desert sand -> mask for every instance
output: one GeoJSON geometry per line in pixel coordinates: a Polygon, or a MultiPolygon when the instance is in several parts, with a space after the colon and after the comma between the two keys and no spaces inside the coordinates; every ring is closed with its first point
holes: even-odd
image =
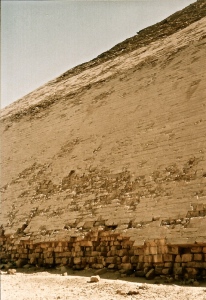
{"type": "Polygon", "coordinates": [[[26,300],[33,300],[72,299],[85,300],[92,299],[96,300],[98,299],[107,300],[136,299],[140,300],[157,299],[180,300],[178,299],[191,300],[197,299],[200,300],[206,300],[206,286],[201,283],[199,287],[190,286],[186,286],[179,282],[179,283],[174,282],[169,284],[167,284],[162,281],[145,281],[144,279],[133,277],[128,277],[120,278],[119,274],[112,272],[107,272],[106,274],[100,275],[100,281],[95,283],[90,283],[90,276],[93,275],[93,270],[87,270],[75,272],[73,271],[67,272],[67,276],[63,276],[60,270],[43,270],[41,271],[17,271],[16,275],[9,275],[5,273],[1,275],[1,295],[3,300],[13,300],[17,299],[26,300]]]}

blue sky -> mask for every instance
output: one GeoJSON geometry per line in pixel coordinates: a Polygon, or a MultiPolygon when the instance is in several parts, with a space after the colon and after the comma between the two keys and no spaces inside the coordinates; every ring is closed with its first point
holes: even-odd
{"type": "Polygon", "coordinates": [[[1,3],[1,107],[4,107],[66,71],[79,64],[88,61],[122,41],[136,34],[136,32],[165,18],[175,12],[196,1],[193,0],[158,0],[126,1],[54,1],[7,1],[3,0],[1,3]]]}

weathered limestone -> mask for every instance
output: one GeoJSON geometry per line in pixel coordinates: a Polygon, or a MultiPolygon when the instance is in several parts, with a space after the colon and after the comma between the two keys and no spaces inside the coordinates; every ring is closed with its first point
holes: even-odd
{"type": "Polygon", "coordinates": [[[153,240],[144,244],[141,248],[135,246],[133,241],[121,234],[115,234],[113,230],[102,231],[93,230],[83,239],[76,237],[71,237],[67,241],[45,242],[35,243],[30,239],[18,241],[18,237],[9,238],[1,237],[1,248],[0,257],[4,264],[11,262],[17,267],[21,267],[28,264],[31,265],[48,266],[61,265],[78,270],[90,267],[94,269],[99,269],[105,272],[106,268],[113,270],[122,270],[135,272],[136,276],[146,276],[147,279],[150,279],[157,275],[166,275],[175,274],[179,279],[184,278],[206,278],[205,270],[206,266],[206,244],[201,247],[192,245],[191,247],[174,246],[170,247],[166,245],[166,240],[153,240]],[[95,240],[92,239],[95,235],[95,240]]]}
{"type": "Polygon", "coordinates": [[[206,97],[205,91],[206,74],[203,67],[206,60],[205,53],[206,21],[206,1],[200,0],[182,12],[173,15],[164,22],[144,30],[134,39],[125,42],[127,50],[118,48],[122,54],[115,56],[114,49],[107,53],[107,59],[98,58],[90,63],[78,67],[40,88],[3,111],[0,128],[2,139],[2,184],[1,188],[2,208],[0,235],[0,257],[3,268],[38,266],[62,266],[79,270],[86,268],[92,268],[99,272],[107,270],[118,270],[122,276],[128,275],[145,276],[149,279],[158,276],[197,280],[206,278],[206,170],[205,135],[206,121],[205,117],[206,97]]]}

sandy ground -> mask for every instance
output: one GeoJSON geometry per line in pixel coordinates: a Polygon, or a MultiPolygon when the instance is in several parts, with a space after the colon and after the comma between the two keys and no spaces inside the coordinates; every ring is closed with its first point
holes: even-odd
{"type": "Polygon", "coordinates": [[[202,285],[197,287],[189,286],[182,286],[175,284],[158,284],[150,283],[150,281],[140,283],[139,278],[124,278],[121,280],[114,273],[102,275],[99,282],[95,283],[90,283],[90,272],[75,272],[74,274],[63,276],[58,272],[42,271],[44,272],[17,272],[16,275],[1,274],[1,299],[6,300],[12,300],[16,299],[27,300],[35,300],[39,299],[43,300],[50,299],[76,299],[80,300],[93,299],[102,299],[106,300],[119,299],[131,299],[146,300],[150,299],[191,300],[197,299],[200,300],[206,300],[206,287],[202,285]]]}

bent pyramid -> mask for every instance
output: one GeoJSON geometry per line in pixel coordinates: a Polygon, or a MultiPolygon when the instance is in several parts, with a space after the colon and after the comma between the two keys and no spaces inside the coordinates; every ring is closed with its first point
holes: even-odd
{"type": "Polygon", "coordinates": [[[177,278],[181,277],[202,278],[206,277],[206,88],[205,62],[206,58],[206,1],[198,1],[183,10],[174,14],[163,21],[141,31],[135,36],[123,42],[91,61],[70,70],[2,110],[1,120],[2,152],[2,177],[1,182],[2,204],[0,251],[2,263],[12,262],[19,266],[26,264],[51,265],[64,265],[78,269],[89,267],[100,269],[104,267],[131,272],[135,271],[137,276],[144,276],[150,268],[153,274],[173,275],[177,278]]]}

